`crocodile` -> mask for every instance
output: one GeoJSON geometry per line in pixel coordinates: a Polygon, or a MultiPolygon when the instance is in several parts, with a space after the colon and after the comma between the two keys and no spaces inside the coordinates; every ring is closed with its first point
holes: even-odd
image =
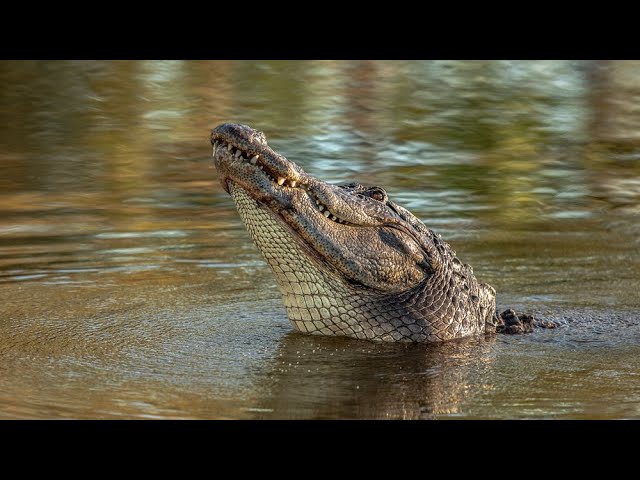
{"type": "Polygon", "coordinates": [[[493,287],[476,279],[471,266],[460,261],[449,244],[406,209],[390,200],[384,188],[353,183],[332,185],[305,173],[302,168],[271,148],[263,133],[245,125],[225,123],[213,129],[210,136],[214,162],[222,186],[232,197],[247,230],[274,274],[290,321],[294,329],[311,334],[340,336],[385,341],[431,343],[498,332],[517,333],[531,331],[537,321],[529,315],[518,316],[511,309],[498,316],[496,310],[496,293],[493,287]]]}

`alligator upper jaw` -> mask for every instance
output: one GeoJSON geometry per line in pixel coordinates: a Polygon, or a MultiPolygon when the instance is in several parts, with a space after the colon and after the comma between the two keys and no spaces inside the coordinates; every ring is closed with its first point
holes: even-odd
{"type": "Polygon", "coordinates": [[[229,180],[238,184],[256,200],[276,208],[291,208],[293,203],[308,203],[316,213],[333,222],[362,226],[373,226],[394,225],[400,223],[400,218],[390,209],[382,203],[352,195],[340,187],[328,184],[305,173],[300,167],[269,147],[263,134],[247,126],[235,124],[222,124],[212,131],[211,140],[215,165],[220,175],[220,180],[225,190],[229,193],[229,180]]]}

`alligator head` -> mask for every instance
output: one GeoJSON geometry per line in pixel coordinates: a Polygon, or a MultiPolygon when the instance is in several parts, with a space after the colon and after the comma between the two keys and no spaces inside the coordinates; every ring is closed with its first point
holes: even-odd
{"type": "Polygon", "coordinates": [[[224,189],[231,194],[250,234],[274,273],[290,320],[296,329],[309,333],[393,341],[432,342],[494,331],[495,292],[492,287],[477,282],[469,265],[462,264],[448,244],[407,210],[391,201],[383,188],[352,183],[332,186],[304,172],[300,167],[269,147],[263,133],[240,124],[222,124],[211,132],[214,162],[224,189]]]}

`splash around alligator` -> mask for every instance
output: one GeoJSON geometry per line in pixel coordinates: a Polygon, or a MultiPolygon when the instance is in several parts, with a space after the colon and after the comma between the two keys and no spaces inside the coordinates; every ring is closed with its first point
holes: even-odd
{"type": "Polygon", "coordinates": [[[499,315],[496,311],[496,292],[491,286],[477,281],[471,266],[460,261],[449,245],[411,213],[391,200],[383,188],[352,183],[337,185],[328,184],[306,173],[297,165],[269,147],[263,133],[244,125],[225,123],[211,131],[214,163],[224,189],[233,197],[239,213],[250,234],[275,276],[290,321],[295,329],[317,335],[332,335],[374,340],[429,343],[476,335],[502,333],[527,333],[537,326],[552,328],[554,324],[508,310],[499,315]]]}

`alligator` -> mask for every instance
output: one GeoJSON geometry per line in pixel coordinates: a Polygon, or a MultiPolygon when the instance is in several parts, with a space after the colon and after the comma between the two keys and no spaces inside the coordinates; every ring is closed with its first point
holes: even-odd
{"type": "Polygon", "coordinates": [[[263,133],[245,125],[224,123],[211,130],[214,163],[223,187],[234,199],[237,209],[250,235],[274,274],[290,321],[296,330],[312,334],[340,336],[385,341],[430,343],[483,334],[529,332],[536,326],[553,327],[553,322],[541,322],[528,315],[518,315],[512,309],[499,314],[496,310],[496,292],[491,286],[476,279],[471,266],[460,261],[451,247],[409,211],[392,201],[382,187],[351,183],[332,186],[304,172],[302,168],[271,148],[263,133]]]}

